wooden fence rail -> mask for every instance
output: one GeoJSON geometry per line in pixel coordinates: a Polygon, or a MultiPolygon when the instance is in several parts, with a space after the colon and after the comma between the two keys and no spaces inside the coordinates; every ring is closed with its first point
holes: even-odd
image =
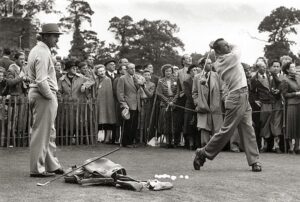
{"type": "MultiPolygon", "coordinates": [[[[70,145],[95,144],[98,131],[97,116],[97,110],[96,99],[84,101],[65,99],[58,99],[58,106],[57,115],[55,123],[56,131],[56,145],[70,145]]],[[[8,99],[0,99],[0,147],[25,147],[29,146],[31,128],[32,120],[32,116],[27,98],[15,97],[11,97],[8,99]]]]}

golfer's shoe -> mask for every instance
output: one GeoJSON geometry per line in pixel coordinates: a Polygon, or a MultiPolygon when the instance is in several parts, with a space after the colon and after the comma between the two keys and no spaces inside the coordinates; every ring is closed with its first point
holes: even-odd
{"type": "Polygon", "coordinates": [[[204,148],[198,148],[195,153],[195,157],[193,163],[194,169],[196,170],[200,170],[200,166],[201,168],[204,164],[206,160],[204,148]]]}
{"type": "Polygon", "coordinates": [[[257,162],[253,164],[252,165],[252,171],[255,172],[261,172],[262,171],[262,167],[261,163],[257,162]]]}
{"type": "Polygon", "coordinates": [[[64,168],[60,168],[58,169],[57,169],[53,171],[49,171],[50,173],[54,173],[58,175],[62,175],[66,172],[62,169],[64,168]]]}
{"type": "Polygon", "coordinates": [[[55,173],[45,172],[47,171],[40,173],[32,173],[31,172],[30,177],[39,177],[37,178],[51,177],[55,176],[55,173]]]}

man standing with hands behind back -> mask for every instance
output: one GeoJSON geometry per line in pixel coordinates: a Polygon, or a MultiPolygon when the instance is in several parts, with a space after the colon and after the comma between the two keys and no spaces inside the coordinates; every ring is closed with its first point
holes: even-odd
{"type": "Polygon", "coordinates": [[[252,167],[252,172],[259,172],[262,170],[261,165],[259,162],[259,153],[256,141],[255,133],[252,124],[252,110],[248,100],[248,92],[246,76],[240,61],[240,53],[236,46],[229,45],[224,39],[220,38],[210,44],[210,48],[214,49],[217,55],[217,59],[214,64],[217,72],[228,87],[228,95],[225,101],[225,115],[223,124],[220,130],[216,133],[215,133],[206,146],[197,150],[193,165],[195,170],[199,170],[201,166],[203,166],[206,160],[206,158],[211,160],[214,159],[227,143],[233,134],[236,128],[238,128],[242,146],[243,146],[247,157],[248,165],[252,167]]]}
{"type": "Polygon", "coordinates": [[[30,177],[48,177],[64,173],[63,169],[55,155],[56,146],[55,142],[56,132],[54,125],[58,106],[56,92],[58,91],[58,87],[56,78],[56,74],[50,49],[56,46],[60,34],[58,26],[59,25],[52,23],[42,25],[42,32],[38,33],[41,35],[41,39],[34,48],[30,51],[28,59],[28,64],[26,68],[26,72],[30,80],[30,88],[28,96],[30,108],[32,111],[33,121],[31,138],[30,143],[30,177]]]}

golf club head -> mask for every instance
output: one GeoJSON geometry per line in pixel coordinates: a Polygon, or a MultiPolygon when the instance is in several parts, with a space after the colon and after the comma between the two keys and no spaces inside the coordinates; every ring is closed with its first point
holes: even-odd
{"type": "Polygon", "coordinates": [[[44,186],[50,183],[48,182],[44,183],[37,183],[37,186],[44,186]]]}

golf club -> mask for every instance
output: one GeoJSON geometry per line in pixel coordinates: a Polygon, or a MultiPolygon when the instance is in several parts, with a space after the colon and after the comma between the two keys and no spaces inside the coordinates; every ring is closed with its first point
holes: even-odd
{"type": "Polygon", "coordinates": [[[84,164],[66,173],[55,178],[44,183],[37,183],[37,186],[44,186],[51,183],[51,182],[56,181],[56,180],[61,178],[85,166],[95,161],[111,154],[121,149],[120,148],[119,146],[118,148],[107,153],[99,157],[95,158],[95,159],[84,164]]]}

